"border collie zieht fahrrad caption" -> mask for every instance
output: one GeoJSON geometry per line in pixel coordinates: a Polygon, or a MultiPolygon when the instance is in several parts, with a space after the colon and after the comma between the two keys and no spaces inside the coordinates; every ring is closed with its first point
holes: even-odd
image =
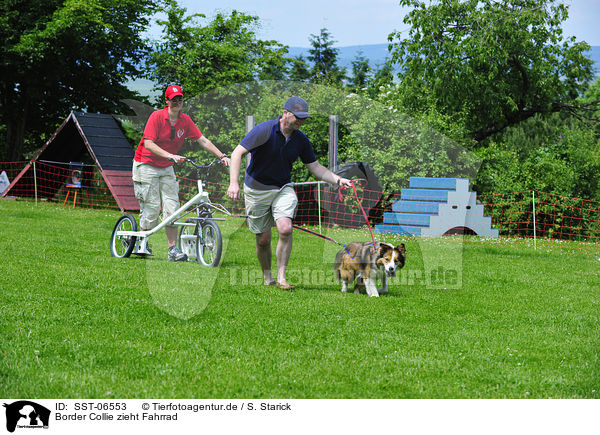
{"type": "Polygon", "coordinates": [[[335,277],[342,282],[342,292],[348,292],[348,286],[356,279],[354,293],[359,293],[360,289],[364,286],[368,295],[373,297],[377,297],[388,292],[387,278],[395,276],[397,270],[405,265],[406,249],[404,244],[400,244],[395,247],[391,244],[385,243],[368,243],[352,242],[337,253],[334,266],[335,277]],[[378,276],[382,279],[382,287],[379,291],[376,286],[376,280],[378,276]]]}

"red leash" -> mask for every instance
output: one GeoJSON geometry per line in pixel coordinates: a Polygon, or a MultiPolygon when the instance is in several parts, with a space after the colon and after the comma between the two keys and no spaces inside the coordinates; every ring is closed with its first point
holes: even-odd
{"type": "MultiPolygon", "coordinates": [[[[366,213],[358,196],[356,188],[355,183],[359,181],[368,181],[365,179],[355,179],[350,181],[354,192],[354,196],[359,205],[368,227],[372,238],[373,243],[375,246],[375,240],[373,232],[366,213]]],[[[344,190],[348,187],[340,186],[338,193],[338,198],[341,203],[343,200],[342,190],[344,190]]]]}
{"type": "MultiPolygon", "coordinates": [[[[358,193],[356,189],[355,183],[362,181],[368,181],[365,179],[356,179],[350,180],[350,184],[351,184],[354,192],[354,196],[359,205],[368,227],[370,232],[373,244],[374,245],[376,244],[373,232],[366,213],[358,196],[358,193]]],[[[301,227],[297,225],[293,224],[293,227],[299,230],[316,236],[344,247],[350,256],[352,258],[353,258],[347,250],[345,245],[338,242],[331,238],[301,227]]],[[[342,191],[348,188],[344,186],[340,186],[338,192],[338,198],[340,203],[343,202],[343,196],[342,191]]],[[[249,216],[243,215],[236,215],[233,217],[241,217],[246,218],[249,216]]]]}

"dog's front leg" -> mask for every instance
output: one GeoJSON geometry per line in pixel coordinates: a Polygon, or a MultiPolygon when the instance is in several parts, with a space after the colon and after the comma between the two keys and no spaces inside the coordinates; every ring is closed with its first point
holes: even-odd
{"type": "Polygon", "coordinates": [[[348,283],[346,281],[342,281],[342,287],[341,292],[347,292],[348,288],[348,283]]]}
{"type": "Polygon", "coordinates": [[[378,292],[381,294],[387,294],[388,292],[388,286],[387,275],[384,270],[384,272],[382,276],[382,287],[380,291],[378,292]]]}
{"type": "Polygon", "coordinates": [[[378,291],[376,287],[376,277],[374,274],[370,274],[370,276],[366,278],[365,279],[365,283],[367,294],[371,297],[379,297],[379,295],[378,291]]]}

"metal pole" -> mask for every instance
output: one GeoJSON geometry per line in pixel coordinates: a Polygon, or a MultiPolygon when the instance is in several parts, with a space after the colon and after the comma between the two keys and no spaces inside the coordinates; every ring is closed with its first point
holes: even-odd
{"type": "Polygon", "coordinates": [[[534,242],[534,250],[538,249],[537,248],[536,243],[536,216],[535,197],[535,190],[532,190],[533,208],[533,222],[534,242]]]}
{"type": "Polygon", "coordinates": [[[338,119],[337,115],[330,115],[329,118],[329,169],[334,173],[337,169],[338,145],[338,119]]]}
{"type": "Polygon", "coordinates": [[[322,227],[321,208],[321,183],[318,183],[317,185],[318,205],[318,214],[319,230],[320,235],[322,232],[321,225],[322,227]]]}
{"type": "MultiPolygon", "coordinates": [[[[248,133],[254,128],[255,124],[255,116],[247,116],[246,119],[246,134],[248,133]]],[[[251,156],[248,152],[246,155],[246,167],[247,169],[250,164],[250,160],[251,156]]]]}
{"type": "Polygon", "coordinates": [[[36,207],[38,202],[37,184],[36,165],[35,159],[33,163],[34,181],[34,189],[35,201],[36,207]]]}
{"type": "MultiPolygon", "coordinates": [[[[338,168],[338,115],[330,115],[329,118],[329,168],[332,172],[336,172],[338,168]]],[[[320,197],[319,198],[319,229],[321,232],[321,218],[320,197]]],[[[320,196],[320,191],[321,185],[318,186],[320,196]]]]}

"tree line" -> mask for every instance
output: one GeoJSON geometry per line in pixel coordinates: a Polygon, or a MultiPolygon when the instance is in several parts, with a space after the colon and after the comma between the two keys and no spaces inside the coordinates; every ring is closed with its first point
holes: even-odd
{"type": "MultiPolygon", "coordinates": [[[[196,97],[198,102],[192,110],[195,121],[213,142],[232,149],[243,136],[245,115],[254,114],[259,122],[279,113],[282,99],[288,92],[303,92],[316,115],[305,127],[321,159],[327,164],[328,114],[340,114],[339,148],[341,161],[364,160],[373,165],[387,191],[396,191],[407,184],[409,176],[468,176],[479,193],[495,193],[534,189],[565,195],[600,200],[600,138],[599,119],[600,85],[587,55],[589,44],[563,35],[561,26],[568,17],[568,7],[559,0],[440,0],[436,1],[400,0],[400,5],[410,9],[398,27],[409,29],[403,32],[389,30],[389,62],[375,69],[363,55],[356,56],[349,72],[338,65],[334,36],[326,29],[308,37],[311,46],[308,57],[288,57],[288,47],[278,42],[257,38],[261,18],[238,11],[213,15],[190,14],[174,0],[32,0],[25,2],[6,0],[0,7],[1,60],[0,135],[0,161],[13,161],[29,157],[41,147],[71,110],[107,113],[127,113],[126,98],[150,103],[124,86],[129,78],[149,78],[160,90],[172,83],[183,84],[187,97],[196,97]],[[161,39],[151,41],[143,35],[157,11],[163,12],[161,39]]],[[[308,177],[299,166],[296,176],[308,177]]]]}

